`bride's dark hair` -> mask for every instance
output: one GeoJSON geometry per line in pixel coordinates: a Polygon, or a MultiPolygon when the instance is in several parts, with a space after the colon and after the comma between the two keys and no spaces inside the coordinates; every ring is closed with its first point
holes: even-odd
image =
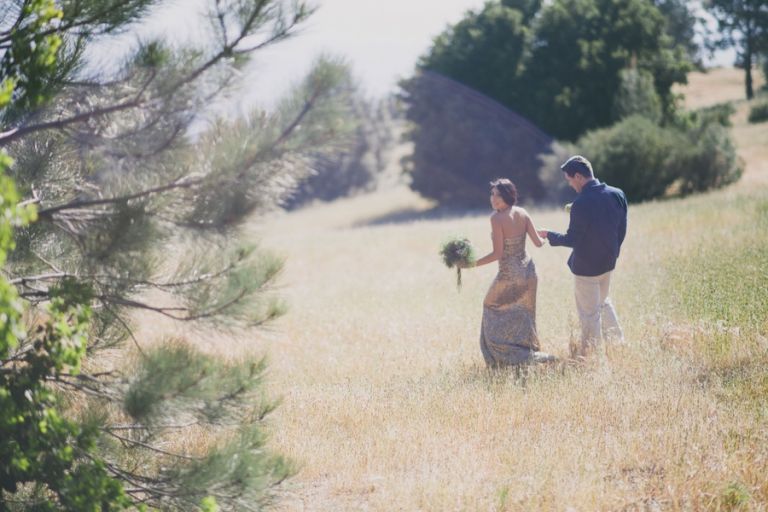
{"type": "Polygon", "coordinates": [[[508,206],[514,206],[517,201],[517,191],[516,187],[512,181],[504,178],[494,180],[490,183],[491,187],[497,189],[501,197],[508,206]]]}

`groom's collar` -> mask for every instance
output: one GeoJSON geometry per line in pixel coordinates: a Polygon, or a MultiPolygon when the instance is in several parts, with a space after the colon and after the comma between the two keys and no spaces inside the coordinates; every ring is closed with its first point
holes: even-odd
{"type": "Polygon", "coordinates": [[[588,189],[596,187],[600,185],[600,181],[595,178],[590,179],[592,180],[587,181],[584,185],[582,189],[582,191],[588,189]]]}

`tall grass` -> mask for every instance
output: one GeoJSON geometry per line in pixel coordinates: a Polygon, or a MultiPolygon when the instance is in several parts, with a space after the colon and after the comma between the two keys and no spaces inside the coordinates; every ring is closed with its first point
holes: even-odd
{"type": "Polygon", "coordinates": [[[666,268],[673,289],[665,299],[675,313],[674,318],[680,330],[686,325],[690,348],[700,356],[702,364],[714,372],[723,370],[732,375],[739,366],[749,373],[754,362],[764,360],[767,347],[765,337],[768,332],[768,238],[764,235],[768,229],[768,193],[764,190],[740,195],[737,200],[723,195],[711,195],[691,204],[688,214],[704,219],[701,207],[720,213],[706,229],[709,233],[692,244],[687,253],[678,255],[670,260],[666,268]]]}
{"type": "MultiPolygon", "coordinates": [[[[761,218],[768,191],[736,187],[683,200],[662,201],[631,207],[629,234],[611,287],[628,340],[626,346],[609,346],[605,358],[579,368],[564,365],[551,370],[488,373],[484,368],[478,342],[482,297],[495,272],[491,266],[466,271],[462,292],[456,292],[453,273],[442,265],[436,252],[447,235],[466,234],[482,253],[491,246],[486,214],[388,224],[360,223],[372,217],[402,218],[384,213],[388,204],[408,204],[409,191],[397,190],[295,213],[253,229],[287,256],[284,293],[293,308],[272,333],[249,341],[255,349],[270,353],[271,393],[284,398],[272,424],[273,448],[299,462],[301,472],[284,488],[284,510],[703,510],[762,509],[768,502],[768,489],[763,476],[768,469],[768,418],[765,403],[767,357],[760,340],[764,338],[765,272],[761,218]]],[[[539,272],[538,327],[544,349],[565,357],[569,341],[578,332],[566,249],[529,247],[539,272]]],[[[568,222],[564,211],[532,211],[538,226],[562,230],[568,222]]]]}
{"type": "MultiPolygon", "coordinates": [[[[294,459],[300,472],[284,486],[281,505],[284,510],[467,510],[765,510],[768,506],[768,310],[766,306],[768,187],[762,175],[768,155],[766,133],[746,128],[745,112],[735,128],[741,153],[747,156],[747,173],[741,184],[702,196],[630,206],[629,232],[612,284],[612,295],[627,337],[626,345],[607,347],[606,355],[581,366],[564,365],[525,372],[488,372],[484,367],[478,341],[483,296],[494,275],[493,265],[465,271],[461,293],[456,291],[454,273],[441,264],[437,251],[446,236],[467,235],[481,254],[490,247],[490,228],[486,212],[439,218],[419,217],[430,205],[402,188],[298,211],[252,227],[253,235],[287,257],[282,293],[291,310],[268,331],[252,332],[234,341],[228,336],[208,337],[199,344],[232,357],[251,351],[270,354],[269,395],[283,399],[271,422],[271,448],[294,459]]],[[[566,249],[528,247],[539,272],[537,319],[542,349],[564,357],[578,330],[566,249]]],[[[539,228],[565,229],[568,217],[563,211],[531,211],[539,228]]]]}

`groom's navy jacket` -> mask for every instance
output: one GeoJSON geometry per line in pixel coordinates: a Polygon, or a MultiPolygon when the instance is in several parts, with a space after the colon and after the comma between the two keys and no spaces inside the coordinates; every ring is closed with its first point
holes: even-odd
{"type": "Polygon", "coordinates": [[[572,205],[570,213],[570,223],[566,234],[549,232],[548,239],[551,246],[565,246],[574,248],[567,263],[574,274],[582,276],[597,276],[614,269],[627,228],[627,200],[622,190],[612,187],[593,179],[586,183],[572,205]]]}

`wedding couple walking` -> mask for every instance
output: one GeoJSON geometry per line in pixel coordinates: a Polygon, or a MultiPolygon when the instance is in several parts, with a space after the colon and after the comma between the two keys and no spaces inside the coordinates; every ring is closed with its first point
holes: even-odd
{"type": "Polygon", "coordinates": [[[627,200],[620,189],[606,185],[595,178],[590,161],[577,154],[560,166],[568,183],[578,194],[571,207],[569,227],[565,234],[547,230],[537,230],[529,214],[517,205],[517,189],[509,179],[500,179],[491,183],[491,205],[494,211],[491,217],[493,251],[475,262],[475,267],[498,261],[499,271],[484,300],[480,344],[485,361],[490,368],[526,363],[554,361],[554,356],[541,352],[536,327],[536,304],[537,278],[535,266],[525,249],[526,236],[539,248],[548,240],[551,246],[565,246],[573,249],[567,264],[574,276],[575,300],[581,327],[580,344],[571,347],[571,357],[584,357],[594,351],[605,338],[623,342],[623,334],[609,296],[610,282],[627,228],[627,200]]]}

